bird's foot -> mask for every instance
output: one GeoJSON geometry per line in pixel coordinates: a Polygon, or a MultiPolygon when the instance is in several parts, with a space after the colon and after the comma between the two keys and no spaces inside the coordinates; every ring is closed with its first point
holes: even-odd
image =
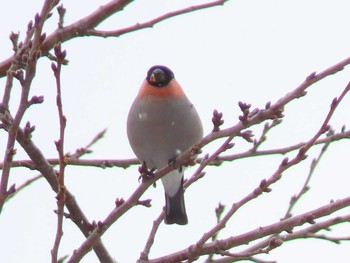
{"type": "Polygon", "coordinates": [[[140,172],[139,180],[140,182],[140,179],[144,180],[148,180],[154,176],[154,171],[156,170],[155,168],[149,169],[148,170],[147,166],[145,162],[142,162],[141,166],[138,168],[139,174],[140,172]]]}

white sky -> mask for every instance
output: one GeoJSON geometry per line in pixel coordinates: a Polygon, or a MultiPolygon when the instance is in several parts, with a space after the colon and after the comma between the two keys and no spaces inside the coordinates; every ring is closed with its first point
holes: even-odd
{"type": "MultiPolygon", "coordinates": [[[[301,83],[310,72],[323,70],[350,55],[349,16],[350,3],[345,0],[324,1],[232,0],[223,6],[188,14],[165,21],[152,28],[114,38],[101,39],[92,37],[76,39],[62,44],[68,53],[69,65],[62,70],[64,112],[68,119],[65,150],[72,152],[85,145],[102,129],[108,128],[105,138],[93,147],[94,152],[84,158],[128,158],[133,156],[126,137],[125,122],[129,108],[149,67],[155,64],[164,64],[170,67],[201,115],[206,135],[211,129],[211,115],[214,108],[224,112],[225,128],[238,122],[238,100],[250,103],[255,107],[263,107],[267,101],[275,101],[301,83]]],[[[189,188],[185,196],[189,222],[188,226],[160,226],[150,257],[156,257],[185,248],[200,238],[203,232],[212,227],[215,222],[214,210],[219,201],[228,206],[251,192],[262,179],[270,176],[284,156],[276,156],[243,160],[225,164],[218,168],[208,168],[206,177],[189,188]]],[[[49,262],[56,226],[54,194],[42,179],[34,184],[7,203],[0,217],[0,262],[49,262]]],[[[67,167],[66,184],[90,220],[103,220],[112,209],[117,196],[126,199],[138,185],[136,166],[126,170],[116,168],[103,170],[95,168],[67,167]]],[[[269,139],[262,148],[280,147],[308,140],[319,128],[333,98],[338,96],[349,80],[349,68],[309,88],[307,96],[286,106],[284,123],[269,134],[269,139]]],[[[291,196],[298,192],[306,177],[312,158],[316,156],[321,148],[315,148],[303,164],[288,171],[282,180],[273,186],[273,191],[251,202],[237,213],[219,237],[223,238],[275,222],[284,215],[291,196]]],[[[143,197],[153,199],[151,208],[137,207],[128,212],[122,219],[114,224],[103,237],[103,242],[118,262],[134,262],[143,248],[154,219],[158,216],[164,203],[163,189],[159,183],[157,188],[149,189],[143,197]]],[[[294,212],[301,213],[325,204],[332,200],[349,195],[349,142],[345,140],[331,146],[311,181],[311,189],[294,212]]],[[[37,127],[32,139],[47,157],[57,157],[54,141],[58,139],[58,122],[55,101],[55,84],[49,60],[42,58],[30,94],[45,96],[45,103],[30,108],[22,122],[29,120],[37,127]]],[[[349,244],[337,245],[325,241],[300,240],[287,243],[262,258],[282,262],[330,262],[337,258],[341,263],[348,259],[349,244]]],[[[41,8],[42,0],[29,1],[20,0],[3,2],[0,11],[0,61],[11,55],[11,44],[8,37],[11,31],[20,31],[22,40],[28,22],[41,8]]],[[[152,18],[162,14],[200,1],[150,1],[137,1],[99,27],[101,29],[116,29],[152,18]]],[[[95,10],[104,1],[86,1],[83,6],[76,1],[62,1],[67,10],[65,21],[66,26],[95,10]]],[[[60,255],[70,254],[85,239],[73,223],[66,219],[60,255]]],[[[350,97],[346,98],[331,121],[332,126],[339,131],[343,123],[350,127],[348,109],[350,97]]],[[[18,168],[12,170],[10,184],[19,184],[37,173],[18,168]]],[[[251,146],[238,139],[230,153],[236,153],[251,146]]],[[[58,24],[56,13],[45,28],[48,35],[58,24]]],[[[349,227],[340,226],[331,235],[349,236],[349,227]]],[[[6,132],[0,131],[0,159],[3,159],[6,132]]],[[[19,89],[18,84],[12,96],[12,112],[17,108],[19,89]]],[[[96,262],[96,256],[91,251],[82,262],[96,262]]],[[[25,153],[19,149],[16,159],[27,159],[25,153]]],[[[203,150],[203,154],[215,149],[215,143],[203,150]]],[[[4,87],[5,79],[0,79],[0,87],[4,87]]],[[[260,127],[252,129],[259,135],[260,127]]]]}

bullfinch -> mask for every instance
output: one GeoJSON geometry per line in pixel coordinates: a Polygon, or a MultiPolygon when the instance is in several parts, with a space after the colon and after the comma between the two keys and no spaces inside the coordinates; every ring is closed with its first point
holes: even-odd
{"type": "MultiPolygon", "coordinates": [[[[198,143],[203,135],[203,127],[199,116],[194,106],[189,100],[174,76],[174,74],[168,67],[157,65],[150,68],[130,109],[127,121],[127,134],[132,149],[140,162],[144,162],[149,169],[159,169],[167,165],[183,152],[198,143]]],[[[165,216],[164,220],[166,224],[174,224],[184,225],[188,223],[184,200],[183,181],[184,172],[182,168],[170,172],[161,179],[164,187],[165,195],[165,216]]]]}

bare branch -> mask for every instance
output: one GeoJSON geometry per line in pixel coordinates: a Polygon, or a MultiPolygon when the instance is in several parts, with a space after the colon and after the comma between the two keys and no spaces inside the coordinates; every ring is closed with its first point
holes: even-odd
{"type": "MultiPolygon", "coordinates": [[[[301,142],[290,146],[280,148],[263,150],[254,150],[254,148],[248,150],[244,152],[239,153],[230,155],[226,155],[220,156],[214,160],[213,164],[217,163],[218,164],[222,163],[224,161],[231,161],[244,158],[247,158],[266,155],[284,155],[288,153],[299,149],[304,145],[305,145],[305,142],[301,142]]],[[[327,137],[318,139],[314,144],[315,145],[325,144],[333,142],[344,139],[350,139],[350,130],[348,130],[328,136],[327,137]]]]}
{"type": "Polygon", "coordinates": [[[149,260],[150,263],[171,262],[177,262],[185,260],[189,258],[196,258],[201,255],[205,255],[215,253],[219,250],[225,251],[231,248],[246,244],[250,242],[267,236],[285,231],[289,231],[295,227],[303,225],[312,219],[314,220],[321,217],[332,214],[334,212],[346,207],[350,206],[350,197],[347,197],[302,214],[294,216],[282,221],[277,222],[273,224],[261,227],[243,234],[204,244],[198,251],[195,246],[190,246],[187,248],[166,256],[149,260]]]}
{"type": "Polygon", "coordinates": [[[65,173],[65,166],[64,143],[66,123],[66,118],[63,112],[62,98],[61,83],[61,72],[62,64],[64,60],[66,55],[66,51],[61,49],[61,45],[59,44],[54,47],[57,64],[52,63],[52,68],[56,81],[56,87],[57,91],[56,96],[56,102],[58,111],[59,127],[59,140],[55,142],[59,157],[58,185],[58,193],[56,197],[57,201],[57,222],[56,235],[51,253],[52,258],[51,263],[57,263],[58,259],[58,251],[62,236],[63,236],[63,224],[64,208],[66,196],[65,191],[66,189],[64,181],[65,173]]]}
{"type": "Polygon", "coordinates": [[[164,212],[163,210],[160,214],[153,222],[152,228],[147,240],[147,241],[143,250],[140,254],[140,258],[139,258],[138,262],[142,262],[143,261],[148,260],[149,253],[152,246],[153,245],[155,236],[160,225],[163,220],[164,216],[164,212]]]}
{"type": "Polygon", "coordinates": [[[41,174],[34,176],[33,178],[29,179],[23,183],[23,184],[18,187],[16,187],[15,192],[9,196],[7,200],[5,201],[8,202],[10,200],[22,190],[29,186],[30,185],[34,182],[40,179],[41,178],[43,178],[41,174]]]}
{"type": "MultiPolygon", "coordinates": [[[[75,38],[85,36],[99,36],[106,37],[110,36],[114,37],[146,28],[151,27],[158,23],[175,16],[224,4],[227,0],[218,0],[194,6],[192,6],[165,14],[144,23],[137,23],[136,25],[113,31],[101,31],[94,28],[114,14],[123,10],[126,6],[133,1],[128,0],[113,0],[108,3],[99,7],[95,12],[67,26],[63,27],[63,22],[59,24],[59,28],[47,37],[40,47],[41,54],[47,55],[54,45],[60,42],[62,43],[75,38]]],[[[13,57],[11,57],[0,63],[0,77],[5,76],[7,71],[11,65],[13,57]]]]}
{"type": "MultiPolygon", "coordinates": [[[[1,110],[7,111],[11,87],[12,87],[12,76],[17,77],[22,87],[21,97],[19,106],[11,124],[8,128],[8,136],[5,156],[3,161],[4,165],[2,172],[0,188],[0,213],[5,201],[9,195],[7,188],[10,171],[12,164],[13,156],[16,151],[14,145],[22,118],[27,108],[31,105],[28,99],[31,83],[35,76],[37,60],[41,54],[38,48],[41,40],[41,33],[44,21],[48,15],[52,7],[51,4],[52,1],[48,0],[44,4],[40,16],[36,14],[34,27],[31,22],[28,26],[26,43],[21,49],[17,51],[15,58],[25,64],[25,70],[26,74],[24,75],[22,71],[18,71],[10,73],[10,78],[7,82],[6,92],[3,99],[1,110]],[[33,42],[28,36],[34,35],[33,42]]],[[[13,66],[14,69],[18,69],[18,66],[13,66]]],[[[15,60],[15,64],[19,63],[15,60]]],[[[12,66],[12,59],[11,64],[12,66]]]]}
{"type": "Polygon", "coordinates": [[[127,33],[133,32],[139,30],[147,28],[151,28],[158,23],[173,17],[192,12],[221,5],[222,5],[229,0],[217,0],[215,1],[188,7],[167,13],[158,17],[142,23],[138,23],[132,26],[126,27],[122,29],[107,31],[92,29],[86,30],[86,36],[90,36],[111,37],[118,37],[127,33]]]}
{"type": "Polygon", "coordinates": [[[322,148],[318,157],[312,160],[309,173],[306,179],[304,184],[299,192],[291,198],[288,209],[287,210],[282,220],[287,218],[291,216],[292,215],[291,212],[294,207],[296,204],[309,189],[309,183],[314,172],[323,155],[324,155],[328,148],[330,144],[330,142],[327,142],[322,148]]]}

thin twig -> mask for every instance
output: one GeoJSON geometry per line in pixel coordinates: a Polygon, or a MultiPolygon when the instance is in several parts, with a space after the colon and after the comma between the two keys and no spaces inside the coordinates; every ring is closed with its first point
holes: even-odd
{"type": "Polygon", "coordinates": [[[66,191],[64,180],[65,170],[66,162],[65,164],[64,145],[64,139],[66,124],[66,118],[63,112],[62,98],[61,83],[61,74],[62,64],[66,56],[66,52],[61,50],[61,45],[59,44],[55,46],[55,53],[57,60],[57,64],[52,63],[52,67],[56,81],[57,94],[56,95],[56,102],[58,111],[59,127],[59,140],[55,142],[59,157],[58,185],[58,192],[56,197],[57,201],[57,223],[56,234],[53,247],[51,251],[52,260],[50,261],[53,263],[57,263],[58,257],[58,251],[62,236],[63,236],[63,222],[65,199],[65,189],[66,191]]]}
{"type": "MultiPolygon", "coordinates": [[[[332,226],[343,223],[347,223],[350,222],[350,215],[345,215],[347,216],[339,216],[322,221],[316,223],[299,230],[288,233],[285,235],[277,234],[279,235],[272,235],[276,238],[281,240],[285,242],[294,240],[302,238],[304,239],[307,238],[313,238],[315,237],[311,234],[317,232],[321,230],[328,229],[332,226]]],[[[252,245],[248,248],[240,252],[241,253],[245,253],[257,250],[258,249],[267,246],[272,236],[266,238],[259,242],[252,245]]],[[[344,241],[348,240],[345,236],[344,241]]],[[[340,238],[338,239],[341,241],[344,239],[340,238]]],[[[232,261],[230,262],[236,262],[236,260],[232,261]]],[[[332,242],[334,242],[331,240],[327,240],[332,242]]]]}
{"type": "Polygon", "coordinates": [[[251,258],[256,255],[263,254],[267,254],[274,249],[275,249],[281,245],[282,245],[283,241],[279,239],[272,237],[269,241],[267,245],[267,247],[261,248],[256,249],[256,250],[245,252],[235,253],[229,252],[225,250],[219,250],[218,253],[219,254],[221,255],[231,257],[229,258],[237,260],[251,258]]]}
{"type": "Polygon", "coordinates": [[[151,28],[158,23],[171,18],[184,14],[213,7],[222,5],[229,0],[219,0],[201,4],[191,6],[164,14],[158,17],[142,23],[137,23],[134,25],[121,29],[108,31],[93,29],[86,30],[85,35],[88,36],[111,37],[118,37],[125,34],[147,28],[151,28]]]}
{"type": "MultiPolygon", "coordinates": [[[[26,43],[22,49],[18,51],[20,55],[23,51],[21,58],[16,56],[15,57],[22,60],[25,64],[25,76],[22,71],[18,71],[16,76],[18,79],[22,87],[20,102],[16,113],[11,124],[8,129],[8,136],[6,149],[4,159],[0,187],[0,214],[4,204],[9,195],[15,191],[8,191],[8,181],[13,158],[16,152],[15,146],[15,142],[22,118],[25,112],[31,104],[29,100],[28,100],[31,83],[35,76],[37,60],[41,55],[37,45],[40,42],[41,38],[40,38],[44,21],[50,10],[49,4],[53,1],[48,0],[44,2],[40,17],[37,13],[34,26],[32,24],[28,26],[26,43]],[[29,38],[34,34],[33,41],[29,38]]],[[[5,95],[2,105],[6,107],[8,101],[5,95]]],[[[10,85],[6,90],[10,93],[10,85]]],[[[11,58],[10,65],[11,65],[13,61],[11,58]]],[[[13,190],[13,187],[9,188],[13,190]]],[[[7,96],[9,96],[8,92],[7,96]]]]}
{"type": "Polygon", "coordinates": [[[148,257],[152,246],[154,242],[155,236],[160,225],[163,220],[164,216],[164,212],[162,212],[153,222],[152,228],[147,240],[147,241],[143,250],[140,254],[140,257],[138,261],[136,261],[140,263],[146,260],[148,260],[148,257]]]}
{"type": "Polygon", "coordinates": [[[255,140],[254,143],[253,147],[249,151],[253,153],[256,152],[261,145],[265,142],[267,137],[266,137],[268,132],[272,129],[278,125],[282,122],[282,119],[274,119],[271,123],[267,122],[264,126],[262,133],[258,140],[255,140]]]}
{"type": "Polygon", "coordinates": [[[203,171],[207,165],[220,155],[221,153],[234,146],[235,145],[231,143],[232,139],[233,141],[234,135],[230,135],[232,136],[228,136],[227,138],[217,150],[213,153],[209,155],[202,159],[199,166],[195,172],[184,184],[184,188],[187,188],[193,183],[203,176],[203,171]]]}
{"type": "Polygon", "coordinates": [[[84,147],[83,147],[76,149],[75,153],[71,155],[66,155],[66,162],[67,164],[71,161],[70,160],[78,159],[82,156],[87,153],[91,153],[91,152],[90,148],[101,139],[102,139],[105,134],[107,130],[105,129],[101,131],[84,147]]]}
{"type": "Polygon", "coordinates": [[[320,152],[318,157],[312,160],[310,167],[310,169],[307,177],[302,187],[298,193],[292,197],[291,198],[288,208],[284,216],[281,220],[283,220],[293,215],[291,213],[297,203],[302,197],[310,188],[309,183],[313,174],[314,174],[315,170],[321,159],[327,150],[331,142],[327,142],[329,143],[324,144],[320,152]]]}
{"type": "MultiPolygon", "coordinates": [[[[290,152],[297,150],[304,145],[305,145],[305,142],[301,142],[296,144],[285,147],[273,149],[261,150],[257,150],[255,151],[251,149],[247,150],[247,151],[235,154],[229,155],[220,156],[213,161],[212,164],[218,163],[217,164],[223,163],[221,162],[225,161],[232,161],[240,159],[260,156],[275,155],[284,155],[290,152]]],[[[345,131],[337,133],[333,135],[318,139],[315,143],[314,145],[325,144],[333,142],[344,139],[350,139],[350,130],[345,131]]]]}
{"type": "MultiPolygon", "coordinates": [[[[97,134],[86,146],[76,149],[75,153],[69,156],[74,156],[75,158],[79,158],[85,154],[91,152],[90,147],[94,144],[99,141],[98,140],[102,138],[106,131],[107,130],[103,130],[97,134]]],[[[30,179],[29,179],[21,185],[17,187],[14,193],[12,193],[6,201],[10,200],[11,199],[21,191],[34,182],[44,177],[40,174],[39,174],[30,179]]],[[[35,165],[33,161],[29,160],[24,160],[22,161],[13,161],[13,163],[12,167],[26,167],[32,170],[36,169],[35,168],[35,165]],[[18,166],[16,165],[19,164],[18,166]]],[[[54,162],[50,162],[50,159],[47,160],[54,166],[59,164],[59,159],[57,159],[57,162],[53,161],[54,162]]],[[[65,161],[69,160],[68,155],[67,153],[65,156],[65,161]]],[[[0,163],[0,171],[2,167],[0,163]]]]}
{"type": "Polygon", "coordinates": [[[34,182],[42,178],[43,178],[41,174],[37,175],[31,178],[26,181],[21,185],[17,187],[16,186],[16,191],[12,194],[10,195],[6,201],[7,202],[13,198],[15,196],[21,191],[26,188],[34,182]]]}

